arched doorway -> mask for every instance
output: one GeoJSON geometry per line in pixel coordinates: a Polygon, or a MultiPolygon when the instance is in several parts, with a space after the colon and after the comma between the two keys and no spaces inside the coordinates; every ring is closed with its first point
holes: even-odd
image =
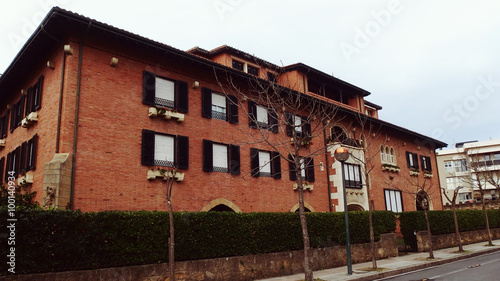
{"type": "Polygon", "coordinates": [[[226,205],[222,204],[219,204],[210,209],[209,212],[235,212],[235,211],[226,205]]]}
{"type": "MultiPolygon", "coordinates": [[[[311,205],[306,202],[304,202],[305,211],[308,212],[315,212],[315,210],[311,205]]],[[[290,210],[290,212],[298,212],[299,210],[299,203],[295,204],[290,210]]]]}
{"type": "Polygon", "coordinates": [[[224,198],[219,198],[212,201],[204,207],[203,207],[201,211],[203,212],[208,211],[232,211],[238,213],[242,212],[240,208],[230,201],[224,198]]]}
{"type": "Polygon", "coordinates": [[[355,204],[348,204],[347,209],[349,211],[365,211],[363,207],[361,205],[355,204]]]}
{"type": "Polygon", "coordinates": [[[426,192],[422,190],[418,192],[416,196],[416,210],[419,211],[429,210],[430,206],[430,203],[429,198],[426,192]]]}

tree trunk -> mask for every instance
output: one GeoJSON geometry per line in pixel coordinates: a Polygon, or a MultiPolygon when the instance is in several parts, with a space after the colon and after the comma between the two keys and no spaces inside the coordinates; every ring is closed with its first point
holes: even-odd
{"type": "Polygon", "coordinates": [[[371,200],[369,203],[369,225],[371,249],[372,263],[372,267],[373,269],[377,269],[377,261],[376,257],[377,257],[376,253],[375,240],[373,225],[373,206],[371,200]]]}
{"type": "Polygon", "coordinates": [[[485,218],[485,222],[488,235],[488,246],[493,246],[492,237],[490,229],[489,220],[487,212],[486,205],[484,198],[484,196],[482,196],[482,207],[484,214],[485,218]]]}
{"type": "Polygon", "coordinates": [[[306,219],[304,203],[303,192],[303,184],[299,173],[297,182],[298,186],[299,200],[299,214],[302,231],[304,251],[304,263],[305,281],[313,281],[313,273],[310,262],[310,239],[309,239],[307,223],[306,219]]]}
{"type": "Polygon", "coordinates": [[[426,221],[427,231],[429,243],[429,257],[430,259],[434,259],[433,249],[432,236],[431,230],[430,228],[430,224],[428,216],[427,210],[424,210],[424,216],[426,221]]]}
{"type": "Polygon", "coordinates": [[[175,281],[175,270],[174,249],[174,219],[171,201],[167,200],[169,215],[169,230],[170,234],[169,241],[169,257],[168,261],[169,265],[169,274],[170,278],[169,281],[175,281]]]}
{"type": "Polygon", "coordinates": [[[458,245],[458,250],[459,252],[463,252],[464,251],[463,249],[460,232],[459,229],[458,221],[456,213],[456,204],[454,200],[452,203],[452,209],[454,222],[455,228],[456,238],[458,245]]]}

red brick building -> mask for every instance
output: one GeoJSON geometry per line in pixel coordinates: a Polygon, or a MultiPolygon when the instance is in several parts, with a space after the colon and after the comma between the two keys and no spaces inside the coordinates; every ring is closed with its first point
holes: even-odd
{"type": "MultiPolygon", "coordinates": [[[[178,175],[173,195],[174,210],[195,211],[222,210],[249,211],[296,211],[298,200],[286,161],[275,160],[276,153],[259,144],[247,144],[248,131],[255,130],[247,112],[234,105],[241,104],[266,124],[280,126],[275,115],[265,113],[265,108],[236,94],[223,94],[216,73],[224,73],[246,92],[250,80],[275,83],[300,94],[339,106],[339,121],[333,126],[325,126],[325,135],[316,145],[329,144],[328,152],[315,158],[304,170],[304,177],[312,188],[305,191],[306,207],[312,211],[343,211],[340,165],[333,157],[332,150],[342,144],[350,148],[355,156],[363,153],[362,146],[371,143],[365,152],[375,155],[369,177],[371,199],[378,210],[412,211],[417,208],[416,199],[403,191],[409,179],[425,181],[436,191],[440,185],[433,169],[436,165],[434,149],[446,146],[444,143],[378,119],[379,106],[365,100],[369,92],[301,63],[280,67],[226,45],[210,51],[199,48],[183,51],[55,7],[47,16],[0,78],[0,176],[5,183],[8,171],[16,171],[17,182],[25,182],[37,194],[36,199],[40,204],[89,211],[112,210],[165,210],[165,184],[154,170],[159,167],[177,167],[182,173],[178,175]],[[377,131],[369,130],[355,121],[360,116],[377,131]],[[260,164],[258,176],[250,171],[260,164]]],[[[367,210],[368,202],[364,166],[349,159],[346,167],[348,207],[353,210],[367,210]]],[[[437,193],[429,196],[431,209],[442,209],[441,196],[437,193]]],[[[278,137],[284,130],[268,129],[278,137]]]]}

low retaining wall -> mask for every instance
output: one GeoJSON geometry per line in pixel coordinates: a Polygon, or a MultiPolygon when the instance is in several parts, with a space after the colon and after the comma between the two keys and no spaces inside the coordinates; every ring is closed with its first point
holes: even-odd
{"type": "MultiPolygon", "coordinates": [[[[288,275],[303,272],[303,251],[293,251],[256,255],[222,258],[180,262],[176,262],[176,280],[224,280],[239,281],[288,275]]],[[[83,281],[94,280],[149,281],[163,281],[168,279],[168,263],[147,265],[91,270],[36,274],[4,277],[0,277],[0,280],[16,280],[20,281],[37,280],[62,280],[83,281]]],[[[313,270],[331,268],[346,265],[346,253],[345,246],[336,246],[312,250],[312,260],[313,270]]],[[[376,243],[378,258],[394,257],[398,255],[396,233],[381,234],[381,239],[376,243]]],[[[352,244],[351,249],[353,263],[371,261],[370,250],[370,244],[352,244]]]]}
{"type": "MultiPolygon", "coordinates": [[[[455,232],[451,234],[439,235],[433,235],[432,239],[433,245],[433,249],[439,249],[453,247],[457,247],[458,243],[456,239],[455,232]]],[[[477,230],[479,231],[460,232],[462,243],[464,245],[485,241],[488,241],[488,237],[487,230],[477,230]]],[[[424,252],[429,250],[429,241],[427,231],[418,231],[416,235],[417,242],[418,252],[424,252]]],[[[500,239],[500,228],[490,229],[492,236],[492,240],[500,239]]]]}

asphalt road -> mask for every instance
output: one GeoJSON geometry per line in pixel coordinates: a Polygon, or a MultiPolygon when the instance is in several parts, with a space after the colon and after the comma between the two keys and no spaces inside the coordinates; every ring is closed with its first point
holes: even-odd
{"type": "Polygon", "coordinates": [[[489,254],[483,255],[438,266],[432,267],[387,278],[376,280],[420,281],[424,280],[429,281],[459,281],[464,280],[471,281],[475,280],[486,281],[496,281],[500,280],[500,252],[495,252],[489,254]]]}

